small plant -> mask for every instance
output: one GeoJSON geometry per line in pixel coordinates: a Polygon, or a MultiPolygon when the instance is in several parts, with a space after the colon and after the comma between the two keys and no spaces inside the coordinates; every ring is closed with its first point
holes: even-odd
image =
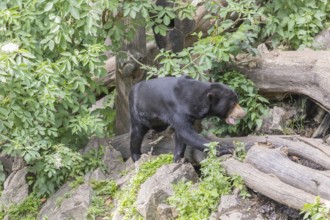
{"type": "Polygon", "coordinates": [[[234,189],[238,189],[239,190],[239,194],[242,198],[246,198],[251,197],[250,193],[248,192],[247,187],[246,187],[242,178],[242,177],[236,175],[231,177],[232,183],[232,185],[234,189]]]}
{"type": "Polygon", "coordinates": [[[66,192],[62,197],[58,197],[55,202],[56,207],[60,207],[65,199],[67,199],[73,196],[73,192],[71,190],[70,192],[66,192]]]}
{"type": "Polygon", "coordinates": [[[320,198],[318,195],[315,199],[315,202],[310,204],[305,204],[301,211],[301,214],[305,214],[304,215],[303,219],[320,220],[328,220],[330,217],[330,210],[325,205],[321,203],[320,198]]]}
{"type": "MultiPolygon", "coordinates": [[[[5,177],[5,175],[4,168],[2,163],[0,160],[0,185],[2,186],[3,182],[4,183],[6,175],[5,177]]],[[[2,188],[1,186],[0,189],[2,189],[2,188]]]]}
{"type": "Polygon", "coordinates": [[[234,152],[234,157],[240,161],[244,161],[246,157],[246,153],[245,144],[243,142],[235,141],[234,142],[235,149],[234,152]]]}
{"type": "Polygon", "coordinates": [[[83,176],[79,176],[74,179],[76,180],[73,180],[73,181],[69,183],[69,186],[72,188],[70,189],[75,189],[80,185],[83,183],[84,183],[84,178],[83,176]]]}
{"type": "Polygon", "coordinates": [[[59,185],[63,184],[65,180],[72,178],[78,178],[91,170],[95,169],[103,166],[101,158],[103,154],[103,148],[96,150],[92,150],[84,155],[82,155],[78,152],[64,146],[65,145],[54,145],[53,148],[56,153],[52,153],[48,154],[44,153],[44,157],[37,160],[30,170],[33,174],[34,173],[39,176],[34,177],[30,177],[29,182],[30,184],[34,184],[33,189],[37,191],[38,195],[47,195],[55,190],[59,185]]]}
{"type": "Polygon", "coordinates": [[[92,205],[89,207],[87,217],[88,220],[93,220],[97,218],[98,217],[103,217],[109,214],[111,209],[113,205],[113,197],[115,194],[117,190],[117,186],[115,182],[111,180],[106,180],[102,181],[92,181],[91,184],[92,187],[94,192],[94,195],[92,199],[92,205]]]}
{"type": "Polygon", "coordinates": [[[206,159],[201,162],[201,178],[199,184],[194,185],[190,182],[185,183],[180,181],[177,185],[173,185],[174,195],[168,199],[169,203],[174,206],[179,213],[178,219],[184,220],[185,219],[193,219],[197,220],[202,219],[207,219],[211,212],[215,210],[218,204],[219,199],[222,195],[230,193],[231,187],[230,178],[224,174],[225,172],[220,163],[216,155],[217,151],[216,149],[217,143],[213,142],[206,145],[208,148],[208,155],[206,159]]]}
{"type": "Polygon", "coordinates": [[[91,185],[95,193],[95,195],[101,195],[101,196],[105,195],[109,196],[113,196],[114,194],[117,190],[117,186],[115,182],[111,180],[106,180],[102,181],[93,181],[92,180],[91,185]]]}
{"type": "Polygon", "coordinates": [[[322,0],[321,1],[315,0],[304,1],[298,0],[287,1],[285,0],[278,0],[276,1],[269,1],[262,9],[266,18],[266,23],[261,33],[265,37],[271,37],[273,47],[282,45],[290,49],[296,49],[302,46],[306,46],[309,47],[313,45],[313,36],[314,36],[326,27],[329,16],[330,8],[328,1],[322,0]]]}
{"type": "Polygon", "coordinates": [[[157,169],[166,164],[172,163],[173,159],[173,154],[164,154],[159,156],[155,159],[144,163],[140,165],[138,172],[132,179],[129,185],[124,188],[119,194],[119,211],[124,215],[124,219],[143,219],[138,213],[136,209],[136,205],[135,204],[138,191],[142,183],[143,183],[151,176],[155,173],[157,169]]]}
{"type": "Polygon", "coordinates": [[[35,193],[31,194],[21,203],[17,205],[13,205],[9,207],[8,211],[4,213],[8,215],[9,219],[14,219],[29,220],[33,220],[37,219],[38,212],[41,206],[42,202],[42,201],[35,193]]]}

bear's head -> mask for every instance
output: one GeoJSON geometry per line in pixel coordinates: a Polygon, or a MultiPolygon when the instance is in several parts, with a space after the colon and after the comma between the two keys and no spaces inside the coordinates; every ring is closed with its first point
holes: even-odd
{"type": "Polygon", "coordinates": [[[238,120],[242,118],[247,114],[239,104],[239,100],[237,95],[234,90],[223,84],[217,83],[212,83],[211,85],[211,89],[207,94],[208,100],[209,98],[210,107],[209,112],[211,116],[216,116],[222,119],[225,119],[226,123],[232,125],[236,123],[236,120],[238,120]]]}

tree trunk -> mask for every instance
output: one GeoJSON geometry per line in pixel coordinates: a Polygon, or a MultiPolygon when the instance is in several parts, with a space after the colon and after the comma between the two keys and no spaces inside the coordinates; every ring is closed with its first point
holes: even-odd
{"type": "MultiPolygon", "coordinates": [[[[146,53],[146,35],[144,26],[137,29],[133,40],[129,42],[125,41],[123,42],[122,51],[128,52],[126,53],[121,52],[117,54],[116,59],[116,89],[117,93],[116,102],[116,116],[115,133],[118,135],[123,134],[129,131],[129,104],[128,97],[132,86],[136,83],[140,81],[144,78],[144,71],[139,68],[139,64],[135,61],[143,62],[145,61],[146,53]]],[[[131,19],[126,19],[124,23],[129,23],[131,19]]]]}
{"type": "Polygon", "coordinates": [[[302,51],[275,51],[261,54],[261,56],[255,58],[247,57],[238,57],[236,64],[240,71],[253,81],[259,89],[260,92],[266,95],[274,95],[278,94],[283,95],[290,94],[300,94],[308,96],[328,112],[330,112],[330,77],[329,73],[330,65],[329,59],[330,55],[330,51],[317,51],[306,50],[302,51]]]}

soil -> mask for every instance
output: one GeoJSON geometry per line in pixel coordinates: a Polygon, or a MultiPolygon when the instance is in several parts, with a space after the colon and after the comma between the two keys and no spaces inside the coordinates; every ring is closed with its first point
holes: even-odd
{"type": "Polygon", "coordinates": [[[299,214],[300,211],[290,208],[287,206],[278,203],[256,192],[249,190],[251,197],[247,199],[242,199],[239,203],[238,211],[243,214],[241,219],[244,220],[265,219],[270,220],[302,220],[303,216],[299,214]]]}

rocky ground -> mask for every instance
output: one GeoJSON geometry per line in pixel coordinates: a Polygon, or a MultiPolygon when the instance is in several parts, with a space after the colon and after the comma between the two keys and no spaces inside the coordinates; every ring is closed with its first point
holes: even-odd
{"type": "MultiPolygon", "coordinates": [[[[106,171],[101,169],[97,169],[85,175],[84,180],[78,185],[73,187],[68,183],[64,184],[61,188],[44,203],[38,215],[38,219],[58,220],[69,219],[86,219],[95,193],[90,183],[93,180],[114,180],[118,186],[122,188],[129,183],[136,172],[139,166],[130,160],[124,161],[121,152],[117,151],[109,144],[111,140],[103,139],[93,139],[88,145],[84,151],[87,152],[91,149],[99,148],[102,144],[105,148],[105,152],[103,157],[103,161],[106,166],[106,171]]],[[[173,194],[171,185],[181,180],[185,181],[189,180],[195,182],[198,180],[198,169],[194,168],[190,163],[173,163],[159,168],[156,173],[145,181],[141,186],[136,199],[138,212],[142,215],[144,219],[157,219],[161,220],[172,219],[177,216],[177,212],[166,203],[166,199],[173,194]]],[[[298,211],[277,203],[249,189],[251,197],[244,199],[238,196],[238,192],[234,192],[230,195],[223,196],[217,209],[210,217],[210,219],[236,220],[269,219],[275,220],[296,219],[303,219],[298,211]]],[[[17,204],[24,200],[28,195],[29,189],[26,179],[27,171],[27,167],[22,166],[20,159],[14,160],[13,169],[14,171],[8,176],[4,185],[4,190],[0,198],[0,204],[7,207],[11,204],[17,204]]],[[[298,127],[283,127],[283,121],[287,121],[297,116],[299,109],[295,108],[285,108],[276,106],[272,108],[269,116],[265,119],[262,128],[257,132],[264,133],[282,134],[286,132],[294,132],[298,127]]],[[[108,198],[107,204],[113,209],[108,211],[108,217],[87,217],[90,219],[124,219],[116,208],[118,202],[113,198],[108,198]]],[[[301,129],[300,132],[304,131],[306,135],[315,133],[316,127],[314,122],[309,128],[301,129]]],[[[146,155],[139,163],[149,159],[151,156],[146,155]]],[[[318,166],[313,164],[309,166],[318,166]]]]}

